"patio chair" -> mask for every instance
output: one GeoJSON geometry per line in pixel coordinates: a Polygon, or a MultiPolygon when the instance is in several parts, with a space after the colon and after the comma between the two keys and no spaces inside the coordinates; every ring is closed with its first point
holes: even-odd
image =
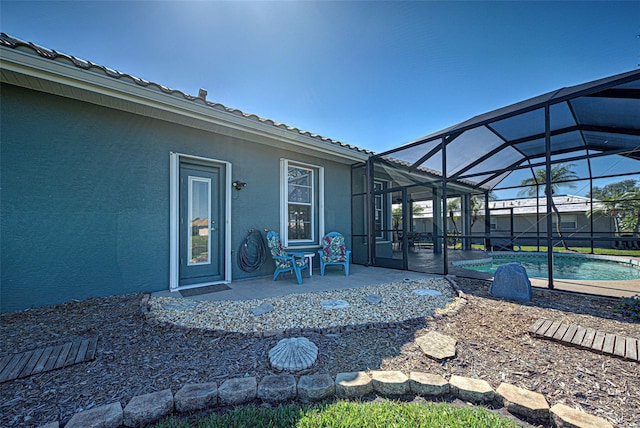
{"type": "Polygon", "coordinates": [[[273,231],[269,231],[267,235],[267,242],[276,267],[273,278],[274,282],[280,273],[294,272],[296,276],[298,284],[302,285],[302,270],[308,269],[308,262],[305,258],[304,253],[300,252],[291,252],[287,253],[282,247],[278,232],[273,231]]]}
{"type": "Polygon", "coordinates": [[[321,275],[324,276],[325,268],[328,265],[344,265],[345,275],[349,276],[349,259],[351,251],[346,249],[343,235],[337,232],[330,232],[323,237],[322,242],[322,249],[318,251],[320,260],[320,267],[321,275]]]}

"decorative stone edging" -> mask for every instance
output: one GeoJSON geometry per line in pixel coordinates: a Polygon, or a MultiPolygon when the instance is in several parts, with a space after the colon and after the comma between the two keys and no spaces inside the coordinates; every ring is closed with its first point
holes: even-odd
{"type": "MultiPolygon", "coordinates": [[[[336,398],[356,399],[371,394],[392,397],[412,395],[435,399],[446,397],[458,398],[474,404],[485,405],[491,404],[504,408],[513,415],[532,423],[548,423],[555,427],[572,426],[582,428],[613,428],[612,424],[603,419],[560,404],[550,407],[542,394],[505,383],[500,384],[495,390],[484,380],[453,375],[448,381],[439,375],[412,371],[408,376],[398,371],[373,371],[369,374],[361,371],[357,372],[339,373],[333,377],[327,374],[304,375],[297,378],[289,374],[265,376],[258,384],[256,377],[248,377],[228,379],[218,387],[217,383],[189,384],[182,387],[175,395],[168,389],[132,398],[124,409],[119,402],[112,403],[77,413],[70,419],[64,428],[84,428],[93,427],[116,428],[122,425],[129,427],[139,427],[151,424],[175,412],[182,413],[212,409],[218,406],[247,404],[257,400],[272,404],[284,403],[297,400],[307,403],[336,398]]],[[[59,428],[59,422],[52,422],[40,428],[59,428]]]]}

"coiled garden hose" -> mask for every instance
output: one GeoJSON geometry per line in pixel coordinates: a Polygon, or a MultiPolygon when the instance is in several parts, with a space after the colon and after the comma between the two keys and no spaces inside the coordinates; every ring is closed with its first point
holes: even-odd
{"type": "Polygon", "coordinates": [[[254,272],[261,268],[265,261],[266,257],[266,246],[260,231],[254,229],[250,229],[246,237],[240,246],[237,255],[237,262],[239,267],[246,272],[254,272]]]}

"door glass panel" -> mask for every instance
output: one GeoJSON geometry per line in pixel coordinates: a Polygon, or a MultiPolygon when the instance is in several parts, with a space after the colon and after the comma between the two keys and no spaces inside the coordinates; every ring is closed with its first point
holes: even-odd
{"type": "Polygon", "coordinates": [[[210,264],[210,229],[211,207],[210,195],[211,179],[200,177],[189,176],[189,211],[188,216],[190,224],[190,228],[188,248],[189,254],[189,265],[210,264]]]}

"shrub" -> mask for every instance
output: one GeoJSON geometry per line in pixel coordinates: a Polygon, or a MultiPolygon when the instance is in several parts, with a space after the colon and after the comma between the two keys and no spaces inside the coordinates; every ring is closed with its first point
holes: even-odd
{"type": "Polygon", "coordinates": [[[626,316],[636,320],[640,320],[640,295],[635,295],[631,297],[625,297],[621,298],[616,311],[620,313],[624,316],[626,316]]]}

